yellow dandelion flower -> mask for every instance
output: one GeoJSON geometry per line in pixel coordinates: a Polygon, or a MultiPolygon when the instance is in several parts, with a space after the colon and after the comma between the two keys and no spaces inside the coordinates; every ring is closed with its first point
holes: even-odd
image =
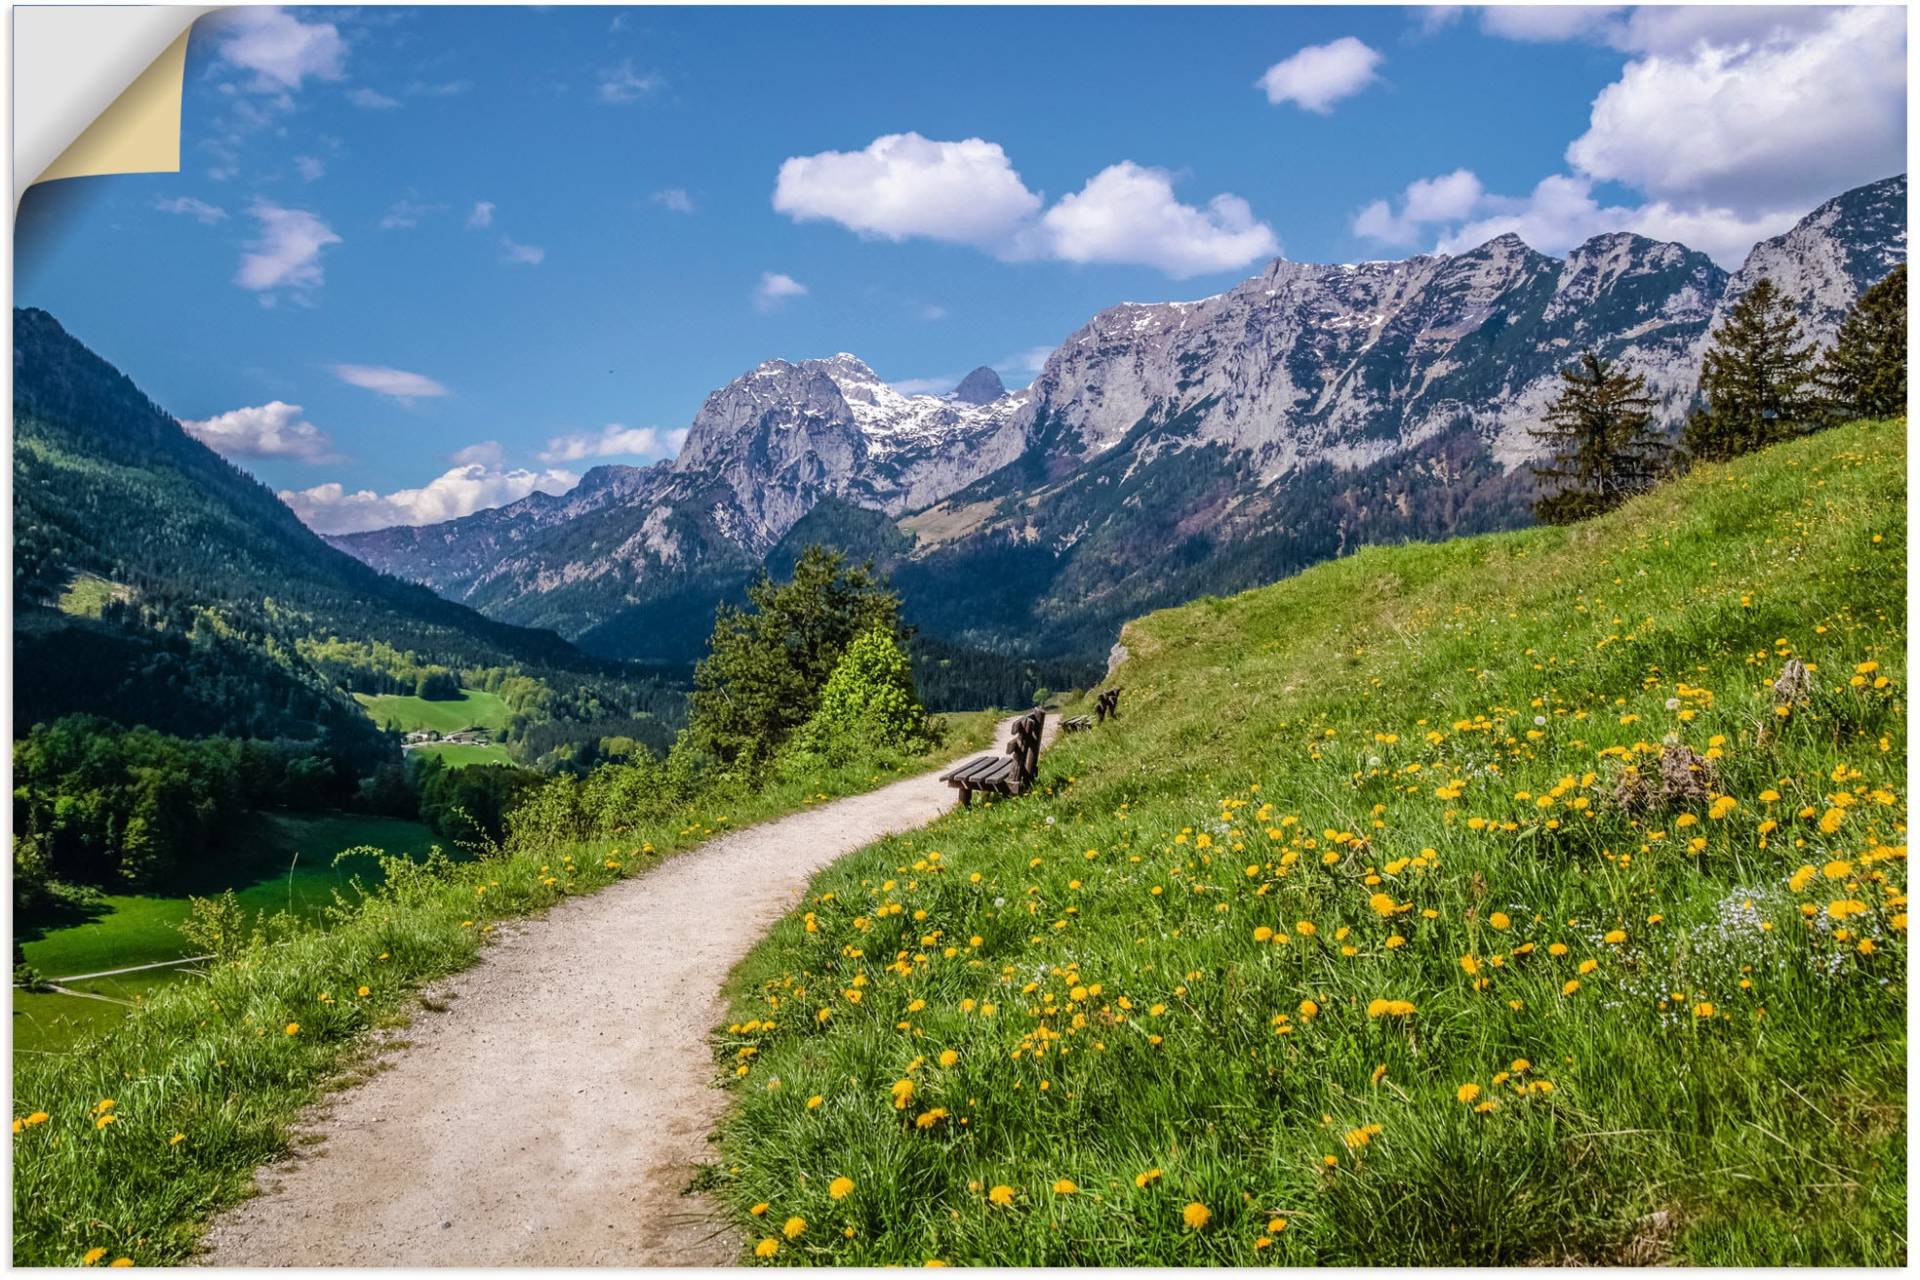
{"type": "Polygon", "coordinates": [[[1014,1188],[1005,1184],[997,1184],[989,1190],[987,1197],[990,1203],[1003,1207],[1010,1207],[1014,1202],[1016,1192],[1014,1188]]]}
{"type": "Polygon", "coordinates": [[[804,1219],[798,1216],[791,1216],[783,1223],[782,1232],[788,1240],[795,1240],[803,1234],[807,1225],[804,1219]]]}
{"type": "Polygon", "coordinates": [[[1078,1186],[1070,1179],[1062,1178],[1053,1183],[1052,1190],[1057,1195],[1068,1195],[1075,1194],[1078,1190],[1078,1186]]]}
{"type": "Polygon", "coordinates": [[[772,1237],[762,1238],[755,1246],[754,1251],[756,1257],[764,1259],[773,1257],[778,1253],[780,1246],[778,1240],[772,1237]]]}
{"type": "Polygon", "coordinates": [[[1456,1090],[1456,1098],[1460,1103],[1469,1104],[1477,1100],[1482,1092],[1481,1086],[1476,1083],[1469,1082],[1461,1085],[1456,1090]]]}
{"type": "Polygon", "coordinates": [[[837,1200],[843,1199],[852,1193],[855,1188],[855,1182],[850,1178],[842,1176],[834,1178],[828,1187],[830,1198],[837,1200]]]}
{"type": "Polygon", "coordinates": [[[1210,1222],[1212,1215],[1211,1211],[1202,1203],[1195,1201],[1187,1204],[1182,1211],[1182,1220],[1188,1228],[1196,1230],[1202,1229],[1210,1222]]]}

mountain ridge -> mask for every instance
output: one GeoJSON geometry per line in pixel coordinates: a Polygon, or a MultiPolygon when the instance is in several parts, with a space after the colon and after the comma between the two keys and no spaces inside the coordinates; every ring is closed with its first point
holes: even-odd
{"type": "Polygon", "coordinates": [[[954,640],[1018,649],[1061,643],[1087,657],[1107,648],[1093,632],[1118,620],[1096,602],[1115,589],[1139,606],[1170,602],[1241,542],[1277,539],[1273,570],[1297,568],[1308,547],[1336,553],[1377,536],[1439,536],[1525,522],[1529,487],[1519,472],[1536,447],[1528,433],[1559,386],[1558,370],[1589,345],[1646,377],[1661,426],[1676,428],[1692,403],[1701,355],[1716,317],[1761,274],[1773,275],[1823,344],[1854,297],[1905,255],[1904,174],[1843,193],[1756,248],[1733,274],[1690,247],[1622,231],[1595,235],[1557,259],[1507,233],[1463,253],[1335,265],[1272,260],[1260,273],[1206,299],[1117,305],[1098,312],[1050,354],[1030,386],[976,405],[964,396],[902,396],[855,356],[766,361],[708,396],[679,455],[577,513],[543,497],[435,526],[340,536],[333,545],[501,618],[551,627],[599,652],[667,658],[648,635],[663,622],[658,600],[683,608],[743,580],[811,509],[829,499],[882,512],[916,540],[899,562],[909,611],[954,640]],[[964,598],[1006,587],[967,580],[989,561],[1036,594],[1030,611],[969,625],[964,598]],[[1154,574],[1153,560],[1178,553],[1165,598],[1123,579],[1154,574]],[[1126,572],[1088,576],[1069,563],[1085,555],[1126,572]]]}

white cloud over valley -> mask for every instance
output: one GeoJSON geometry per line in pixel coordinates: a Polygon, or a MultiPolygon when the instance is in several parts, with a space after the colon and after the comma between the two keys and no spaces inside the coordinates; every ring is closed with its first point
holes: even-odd
{"type": "Polygon", "coordinates": [[[303,417],[302,406],[274,400],[263,405],[240,408],[200,420],[181,420],[181,426],[190,435],[228,458],[288,458],[308,462],[335,461],[338,457],[327,434],[303,417]]]}
{"type": "Polygon", "coordinates": [[[763,312],[770,312],[779,308],[792,299],[805,296],[809,293],[809,288],[785,273],[767,272],[762,274],[753,296],[755,308],[763,312]]]}
{"type": "Polygon", "coordinates": [[[977,248],[1004,259],[1147,265],[1178,277],[1236,268],[1279,251],[1277,238],[1240,197],[1221,193],[1199,207],[1179,202],[1171,172],[1126,161],[1111,165],[1047,209],[1043,197],[1026,186],[1001,145],[978,138],[939,142],[911,132],[881,136],[863,150],[790,157],[780,167],[773,198],[774,208],[798,222],[829,220],[867,237],[897,241],[918,237],[977,248]]]}
{"type": "Polygon", "coordinates": [[[577,485],[578,475],[556,467],[537,472],[523,468],[507,469],[477,461],[457,465],[422,487],[381,494],[369,489],[350,491],[335,481],[300,490],[281,490],[279,496],[306,525],[323,534],[344,534],[400,525],[414,526],[440,522],[519,500],[536,491],[558,495],[577,485]]]}

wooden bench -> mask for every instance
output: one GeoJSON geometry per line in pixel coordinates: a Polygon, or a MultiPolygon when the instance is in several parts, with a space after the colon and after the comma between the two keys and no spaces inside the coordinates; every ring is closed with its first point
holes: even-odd
{"type": "Polygon", "coordinates": [[[1019,796],[1030,786],[1036,774],[1045,715],[1045,710],[1036,708],[1014,722],[1010,739],[1004,754],[975,757],[945,774],[940,779],[959,790],[961,807],[970,805],[972,793],[978,791],[1007,796],[1019,796]]]}
{"type": "Polygon", "coordinates": [[[1099,723],[1104,723],[1108,718],[1118,719],[1118,700],[1123,688],[1116,686],[1101,693],[1096,700],[1096,714],[1099,723]]]}
{"type": "Polygon", "coordinates": [[[1094,723],[1092,716],[1088,715],[1079,715],[1061,721],[1061,731],[1068,733],[1080,732],[1091,729],[1094,723]]]}

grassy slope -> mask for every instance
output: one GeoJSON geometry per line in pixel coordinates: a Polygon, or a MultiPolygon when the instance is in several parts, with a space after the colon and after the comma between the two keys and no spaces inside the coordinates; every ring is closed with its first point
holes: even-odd
{"type": "Polygon", "coordinates": [[[720,1062],[738,1092],[715,1182],[775,1262],[1472,1263],[1574,1260],[1895,1264],[1905,1258],[1904,423],[1851,425],[1695,475],[1586,525],[1363,552],[1268,588],[1154,614],[1128,627],[1122,721],[1051,748],[1039,791],[873,847],[832,867],[741,971],[720,1062]],[[1612,799],[1625,759],[1655,771],[1666,734],[1711,758],[1713,796],[1630,817],[1612,799]],[[1817,666],[1811,703],[1781,719],[1769,683],[1791,654],[1817,666]]]}
{"type": "Polygon", "coordinates": [[[408,752],[408,756],[437,757],[450,767],[463,767],[474,765],[512,764],[513,760],[506,748],[497,744],[480,745],[460,743],[432,743],[413,748],[408,752]]]}
{"type": "MultiPolygon", "coordinates": [[[[363,858],[335,864],[334,854],[353,847],[374,846],[395,854],[424,857],[437,839],[421,824],[361,814],[265,814],[259,855],[223,869],[225,882],[234,885],[238,902],[251,912],[269,914],[286,909],[303,918],[317,918],[338,891],[349,891],[353,877],[377,879],[378,869],[363,858]]],[[[108,895],[99,918],[51,931],[22,943],[26,959],[48,978],[112,970],[193,955],[177,926],[190,915],[186,890],[170,895],[108,895]]],[[[125,1006],[59,994],[13,992],[14,1050],[39,1052],[59,1049],[120,1021],[125,1006]]],[[[150,971],[65,985],[124,1001],[140,1001],[179,978],[172,971],[150,971]]],[[[210,893],[225,885],[193,886],[193,893],[210,893]]]]}
{"type": "Polygon", "coordinates": [[[716,833],[871,787],[988,742],[995,716],[985,712],[949,715],[948,742],[928,759],[902,761],[890,771],[857,765],[787,782],[727,802],[723,812],[690,812],[608,843],[415,870],[396,865],[381,888],[321,929],[297,929],[213,967],[205,981],[175,984],[151,997],[107,1034],[61,1055],[15,1057],[14,1115],[51,1117],[13,1136],[13,1261],[20,1265],[73,1265],[94,1247],[143,1265],[185,1262],[208,1215],[251,1192],[255,1168],[287,1151],[289,1122],[352,1067],[363,1032],[403,1022],[419,985],[470,964],[498,920],[539,911],[569,895],[593,891],[697,845],[716,833]],[[113,1122],[99,1126],[100,1104],[109,1100],[113,1122]]]}
{"type": "Polygon", "coordinates": [[[462,689],[459,699],[431,700],[409,695],[372,695],[356,693],[353,697],[366,709],[369,716],[382,727],[408,732],[431,729],[445,734],[472,727],[496,730],[505,726],[508,716],[506,705],[497,695],[482,690],[462,689]]]}

